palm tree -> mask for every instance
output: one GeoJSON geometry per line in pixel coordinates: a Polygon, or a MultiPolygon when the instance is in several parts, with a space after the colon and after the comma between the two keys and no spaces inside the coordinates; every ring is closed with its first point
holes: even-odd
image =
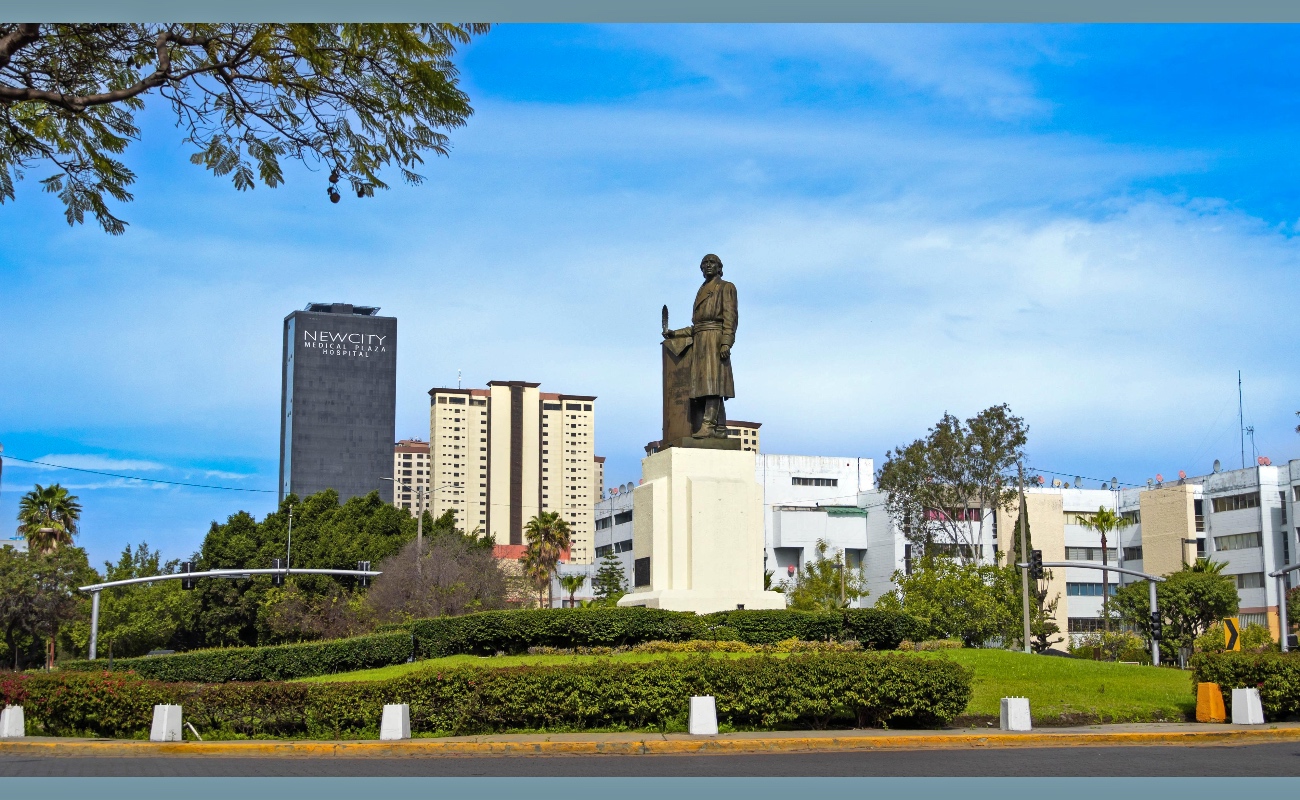
{"type": "Polygon", "coordinates": [[[1227,562],[1218,562],[1212,561],[1207,558],[1202,557],[1197,559],[1193,565],[1188,566],[1184,566],[1184,569],[1193,572],[1215,574],[1221,574],[1223,569],[1227,566],[1227,562]]]}
{"type": "Polygon", "coordinates": [[[538,602],[540,608],[543,604],[543,594],[549,585],[550,569],[545,565],[541,548],[535,544],[529,543],[520,559],[523,574],[526,580],[532,584],[538,595],[538,602]]]}
{"type": "Polygon", "coordinates": [[[1130,524],[1130,521],[1115,511],[1100,506],[1098,511],[1083,522],[1083,526],[1099,533],[1101,542],[1103,589],[1103,623],[1105,632],[1109,632],[1108,598],[1109,600],[1108,584],[1107,559],[1108,535],[1130,524]]]}
{"type": "Polygon", "coordinates": [[[577,591],[582,588],[586,581],[586,576],[581,574],[560,576],[559,582],[564,590],[569,593],[570,608],[576,607],[576,603],[575,596],[577,591]]]}
{"type": "Polygon", "coordinates": [[[571,546],[571,531],[567,522],[556,512],[543,512],[528,521],[524,531],[530,549],[535,550],[534,560],[539,579],[544,575],[546,583],[549,607],[552,601],[550,580],[561,557],[565,555],[571,546]]]}
{"type": "Polygon", "coordinates": [[[20,501],[18,532],[27,538],[29,550],[42,554],[49,553],[61,545],[70,545],[78,530],[78,521],[82,509],[76,496],[71,495],[59,483],[46,487],[36,484],[34,489],[25,494],[20,501]]]}

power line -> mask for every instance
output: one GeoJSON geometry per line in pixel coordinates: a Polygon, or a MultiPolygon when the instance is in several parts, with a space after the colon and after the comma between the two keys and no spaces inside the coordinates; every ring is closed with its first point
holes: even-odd
{"type": "Polygon", "coordinates": [[[137,481],[194,488],[261,493],[275,493],[276,490],[219,486],[156,479],[125,475],[89,469],[73,467],[32,460],[7,455],[2,458],[58,469],[61,469],[137,481]]]}

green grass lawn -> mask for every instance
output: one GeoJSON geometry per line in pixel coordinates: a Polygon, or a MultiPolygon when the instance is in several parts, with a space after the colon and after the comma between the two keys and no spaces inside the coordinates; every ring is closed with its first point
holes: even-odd
{"type": "Polygon", "coordinates": [[[1181,721],[1195,715],[1195,699],[1190,672],[1174,669],[1035,655],[997,650],[963,649],[927,652],[922,655],[951,659],[974,670],[973,695],[965,714],[957,723],[975,724],[998,718],[1001,697],[1020,696],[1029,698],[1032,717],[1036,725],[1090,724],[1103,722],[1181,721]]]}
{"type": "MultiPolygon", "coordinates": [[[[1109,722],[1181,721],[1194,715],[1195,699],[1189,671],[1035,655],[997,650],[961,649],[917,653],[923,657],[947,658],[974,670],[973,695],[964,715],[954,723],[960,726],[975,725],[982,727],[998,718],[1001,697],[1028,696],[1035,725],[1091,724],[1109,722]]],[[[384,680],[419,671],[462,666],[509,667],[523,665],[547,665],[589,662],[603,658],[634,662],[686,656],[681,654],[625,653],[612,656],[555,655],[484,657],[460,655],[360,671],[300,679],[307,682],[339,682],[384,680]]],[[[726,653],[713,656],[743,658],[749,654],[726,653]]]]}

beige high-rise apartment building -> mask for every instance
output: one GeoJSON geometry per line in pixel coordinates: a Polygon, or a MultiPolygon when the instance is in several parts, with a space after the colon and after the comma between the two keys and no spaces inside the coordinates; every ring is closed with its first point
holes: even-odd
{"type": "Polygon", "coordinates": [[[557,511],[569,523],[572,533],[571,562],[590,563],[593,552],[592,505],[598,500],[601,483],[600,468],[594,456],[594,397],[540,392],[540,384],[521,381],[491,381],[486,389],[431,389],[430,433],[432,485],[429,507],[434,515],[453,508],[461,528],[489,533],[498,545],[523,546],[526,522],[541,512],[557,511]]]}
{"type": "MultiPolygon", "coordinates": [[[[422,488],[427,493],[429,486],[430,465],[429,461],[430,445],[417,439],[404,439],[394,444],[394,464],[393,469],[394,491],[394,505],[410,510],[412,516],[416,515],[419,504],[419,492],[422,488]]],[[[426,508],[429,501],[426,494],[426,508]]]]}

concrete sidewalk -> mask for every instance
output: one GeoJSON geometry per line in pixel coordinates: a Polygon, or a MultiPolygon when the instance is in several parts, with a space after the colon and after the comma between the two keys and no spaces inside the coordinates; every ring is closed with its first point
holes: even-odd
{"type": "Polygon", "coordinates": [[[0,755],[101,757],[174,756],[201,757],[363,757],[394,758],[439,756],[532,755],[663,755],[752,753],[778,753],[985,748],[1174,745],[1231,745],[1300,740],[1300,723],[1274,723],[1250,727],[1222,724],[1152,723],[1041,729],[1027,733],[972,729],[929,731],[864,730],[735,733],[712,736],[692,736],[683,734],[607,733],[508,734],[467,737],[419,738],[395,742],[274,740],[164,743],[147,741],[38,737],[0,741],[0,755]]]}

